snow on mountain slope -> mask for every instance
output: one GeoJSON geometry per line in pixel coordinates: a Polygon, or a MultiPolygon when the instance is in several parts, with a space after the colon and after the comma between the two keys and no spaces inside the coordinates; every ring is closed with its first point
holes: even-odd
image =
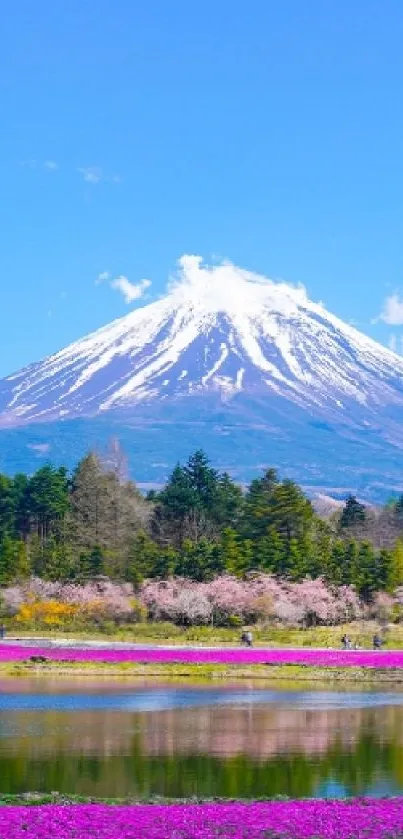
{"type": "Polygon", "coordinates": [[[212,267],[205,267],[199,257],[185,255],[179,262],[178,276],[171,283],[166,296],[108,325],[50,357],[0,381],[0,426],[9,427],[36,422],[98,415],[113,410],[138,410],[140,406],[191,396],[214,393],[224,402],[240,394],[253,394],[266,401],[269,410],[272,397],[276,397],[320,416],[337,415],[342,421],[357,409],[363,423],[376,421],[376,413],[387,405],[398,410],[403,406],[403,359],[333,316],[324,307],[309,300],[304,289],[274,282],[226,263],[212,267]]]}

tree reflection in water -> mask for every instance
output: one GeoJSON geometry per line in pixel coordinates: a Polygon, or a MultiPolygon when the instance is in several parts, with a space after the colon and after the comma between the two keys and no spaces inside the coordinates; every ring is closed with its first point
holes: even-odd
{"type": "Polygon", "coordinates": [[[0,711],[0,792],[53,791],[99,796],[133,796],[141,798],[157,795],[184,797],[195,795],[209,797],[252,798],[286,795],[293,797],[403,793],[403,706],[360,709],[304,711],[275,706],[246,705],[186,708],[148,713],[126,713],[105,710],[91,711],[0,711]]]}

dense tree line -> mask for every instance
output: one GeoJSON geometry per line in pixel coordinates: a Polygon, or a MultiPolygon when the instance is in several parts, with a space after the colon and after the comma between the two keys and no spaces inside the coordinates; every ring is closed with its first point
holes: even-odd
{"type": "Polygon", "coordinates": [[[268,469],[243,491],[228,474],[215,471],[202,451],[195,452],[186,463],[175,467],[165,487],[144,497],[126,475],[124,459],[116,443],[103,459],[93,453],[87,454],[71,475],[63,468],[44,466],[33,475],[0,476],[0,585],[33,575],[47,579],[84,581],[101,575],[138,584],[146,577],[166,578],[177,575],[204,582],[223,572],[241,576],[253,571],[262,571],[295,581],[322,576],[329,584],[353,585],[365,600],[370,601],[374,591],[391,591],[403,584],[403,497],[374,513],[350,495],[341,511],[325,520],[316,515],[311,502],[293,481],[280,480],[275,469],[268,469]]]}

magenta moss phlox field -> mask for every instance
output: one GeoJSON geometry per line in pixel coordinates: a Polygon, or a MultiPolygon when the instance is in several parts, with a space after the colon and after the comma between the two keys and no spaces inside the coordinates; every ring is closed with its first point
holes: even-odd
{"type": "Polygon", "coordinates": [[[218,839],[311,839],[397,839],[403,835],[403,799],[365,800],[350,801],[313,801],[152,806],[147,805],[133,806],[84,805],[6,806],[0,808],[0,836],[9,839],[48,839],[53,836],[62,839],[144,839],[218,839]]]}
{"type": "Polygon", "coordinates": [[[32,647],[17,645],[0,645],[0,662],[24,661],[34,656],[41,656],[57,661],[121,663],[129,662],[162,664],[167,663],[241,665],[299,665],[319,667],[362,667],[386,669],[403,668],[403,651],[355,651],[300,649],[296,650],[278,649],[238,649],[224,648],[210,649],[204,648],[194,649],[178,648],[174,649],[158,648],[151,649],[143,648],[122,649],[100,648],[82,649],[78,648],[32,647]]]}

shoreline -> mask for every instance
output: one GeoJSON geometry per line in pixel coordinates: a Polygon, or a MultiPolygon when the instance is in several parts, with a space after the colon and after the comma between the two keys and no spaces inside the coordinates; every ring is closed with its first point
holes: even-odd
{"type": "Polygon", "coordinates": [[[269,665],[253,664],[247,666],[237,665],[167,663],[162,664],[126,662],[110,664],[98,662],[95,664],[76,661],[49,660],[43,663],[27,661],[0,662],[0,677],[25,677],[29,676],[44,677],[114,678],[173,679],[200,681],[254,681],[269,682],[273,681],[286,682],[321,682],[348,683],[372,685],[380,683],[384,684],[403,685],[403,668],[398,670],[362,667],[318,667],[294,664],[269,665]]]}
{"type": "Polygon", "coordinates": [[[328,798],[324,799],[308,797],[294,798],[292,796],[282,795],[252,798],[214,797],[203,797],[195,795],[189,797],[179,798],[157,795],[144,798],[126,797],[100,797],[53,792],[53,793],[28,792],[12,794],[0,793],[0,807],[10,806],[25,807],[48,806],[56,805],[61,806],[96,805],[111,807],[170,807],[183,806],[228,805],[239,804],[252,806],[258,804],[290,803],[298,801],[300,804],[320,801],[325,802],[337,802],[341,801],[352,805],[356,802],[369,801],[381,801],[385,802],[400,799],[398,795],[387,795],[377,798],[354,796],[343,798],[328,798]]]}
{"type": "Polygon", "coordinates": [[[190,645],[181,647],[119,644],[115,642],[84,642],[76,638],[56,637],[51,640],[43,638],[9,638],[0,642],[0,676],[93,677],[159,678],[173,678],[209,681],[292,681],[363,684],[403,684],[403,651],[390,649],[375,652],[370,650],[348,651],[333,648],[235,647],[190,645]]]}

